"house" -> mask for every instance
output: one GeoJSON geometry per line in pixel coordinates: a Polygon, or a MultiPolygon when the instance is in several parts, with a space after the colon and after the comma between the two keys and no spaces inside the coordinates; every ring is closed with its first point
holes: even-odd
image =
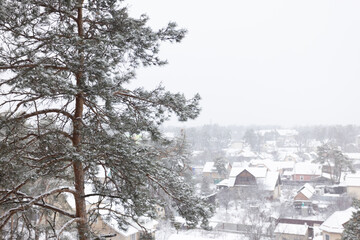
{"type": "Polygon", "coordinates": [[[299,189],[295,197],[294,196],[294,201],[310,201],[313,196],[315,192],[315,189],[309,184],[307,183],[299,189]]]}
{"type": "Polygon", "coordinates": [[[280,194],[280,186],[281,182],[279,172],[274,171],[270,171],[266,168],[248,167],[246,168],[233,168],[230,173],[228,182],[227,180],[228,187],[236,189],[239,191],[247,191],[247,193],[260,193],[264,198],[275,199],[279,198],[280,194]],[[254,191],[255,188],[258,191],[254,191]]]}
{"type": "Polygon", "coordinates": [[[322,175],[322,167],[320,164],[316,164],[305,162],[298,162],[300,163],[296,163],[293,170],[293,176],[292,180],[295,181],[312,181],[322,175]]]}
{"type": "Polygon", "coordinates": [[[278,223],[274,231],[275,237],[276,240],[308,240],[309,238],[309,230],[307,225],[293,224],[282,223],[278,223]]]}
{"type": "Polygon", "coordinates": [[[220,181],[226,178],[228,178],[228,174],[229,174],[232,168],[231,164],[227,162],[225,167],[227,172],[225,175],[221,175],[218,171],[215,165],[215,162],[206,162],[203,169],[202,174],[203,172],[203,177],[209,177],[213,180],[215,184],[219,183],[220,181]]]}
{"type": "MultiPolygon", "coordinates": [[[[109,240],[137,240],[141,239],[141,235],[145,233],[145,228],[147,233],[154,235],[156,227],[158,223],[156,220],[146,217],[141,217],[136,221],[140,224],[135,223],[132,219],[125,219],[129,225],[127,226],[120,227],[114,216],[111,215],[109,210],[104,210],[101,208],[110,208],[114,211],[116,211],[120,216],[123,211],[124,213],[124,207],[120,204],[108,204],[105,199],[101,204],[98,204],[99,200],[99,196],[91,196],[86,198],[87,210],[88,215],[92,217],[92,221],[90,225],[91,230],[98,236],[101,236],[109,240]],[[99,214],[97,217],[94,213],[98,212],[99,214]],[[97,211],[98,208],[102,210],[97,211]]],[[[74,195],[67,193],[66,196],[66,202],[74,212],[76,210],[74,195]]],[[[155,210],[157,213],[159,218],[163,217],[165,213],[164,210],[161,206],[157,206],[155,210]]],[[[89,194],[93,193],[93,188],[91,184],[85,184],[85,193],[89,194]]],[[[105,172],[100,172],[98,177],[101,178],[101,175],[105,172]]]]}
{"type": "Polygon", "coordinates": [[[344,155],[346,155],[348,157],[352,164],[354,168],[355,168],[359,169],[360,167],[360,153],[356,152],[354,153],[344,153],[344,155]]]}
{"type": "Polygon", "coordinates": [[[295,163],[294,162],[280,161],[275,161],[268,159],[254,159],[250,161],[249,166],[250,167],[262,167],[267,168],[268,171],[278,171],[280,174],[281,176],[284,172],[285,171],[292,171],[294,167],[295,163]]]}
{"type": "MultiPolygon", "coordinates": [[[[92,231],[99,236],[103,236],[103,237],[107,236],[106,239],[113,240],[137,240],[141,239],[141,234],[143,234],[143,229],[139,226],[134,223],[130,225],[125,229],[121,228],[115,219],[99,216],[96,220],[91,226],[92,231]]],[[[141,225],[145,227],[146,229],[150,229],[150,234],[154,236],[154,230],[157,224],[157,221],[145,218],[140,220],[141,225]]]]}
{"type": "Polygon", "coordinates": [[[253,152],[249,149],[247,148],[246,148],[242,149],[242,150],[238,156],[238,159],[241,161],[250,161],[250,160],[258,157],[258,155],[253,152]]]}
{"type": "Polygon", "coordinates": [[[341,186],[345,187],[348,194],[350,196],[360,200],[360,174],[358,173],[356,174],[348,174],[343,178],[345,178],[344,181],[341,182],[340,185],[341,186]]]}
{"type": "Polygon", "coordinates": [[[301,210],[301,214],[306,217],[309,213],[310,209],[312,206],[312,198],[315,192],[315,190],[310,184],[306,183],[305,185],[300,188],[294,198],[294,207],[301,210]]]}
{"type": "Polygon", "coordinates": [[[323,224],[321,224],[320,228],[322,231],[323,239],[326,240],[341,240],[341,236],[343,231],[344,231],[344,224],[348,222],[351,218],[352,217],[352,213],[356,211],[356,209],[352,207],[349,208],[343,211],[337,211],[332,214],[329,218],[327,218],[323,224]]]}
{"type": "Polygon", "coordinates": [[[288,224],[294,224],[302,226],[307,225],[308,227],[308,238],[310,239],[314,239],[314,236],[321,232],[318,230],[319,226],[323,223],[323,221],[307,219],[308,218],[303,219],[295,218],[297,219],[289,218],[280,218],[276,221],[279,223],[288,224]]]}

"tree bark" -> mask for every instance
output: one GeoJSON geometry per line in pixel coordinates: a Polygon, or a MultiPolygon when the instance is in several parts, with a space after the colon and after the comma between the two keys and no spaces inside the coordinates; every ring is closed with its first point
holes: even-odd
{"type": "MultiPolygon", "coordinates": [[[[76,211],[76,217],[80,219],[77,224],[78,231],[78,235],[80,240],[86,240],[90,239],[90,234],[89,227],[87,221],[87,215],[85,198],[84,197],[85,193],[84,189],[85,179],[85,173],[83,163],[79,160],[73,160],[74,179],[76,195],[75,197],[76,211]]],[[[78,150],[76,151],[81,151],[81,132],[83,112],[84,102],[84,97],[81,91],[76,95],[76,100],[73,129],[73,140],[72,138],[73,146],[78,150]]],[[[83,69],[84,61],[83,54],[82,50],[79,50],[80,62],[81,69],[75,74],[76,78],[77,86],[80,90],[83,85],[83,69]]],[[[82,39],[83,35],[83,23],[82,8],[83,0],[78,0],[78,13],[77,20],[78,30],[78,34],[82,39]]]]}

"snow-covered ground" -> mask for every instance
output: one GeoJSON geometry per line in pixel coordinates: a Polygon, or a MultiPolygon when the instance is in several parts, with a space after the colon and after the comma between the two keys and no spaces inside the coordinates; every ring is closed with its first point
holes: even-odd
{"type": "Polygon", "coordinates": [[[244,235],[232,233],[227,233],[215,231],[210,231],[195,229],[191,230],[182,230],[177,233],[175,232],[171,233],[166,236],[164,234],[161,230],[157,232],[156,237],[156,239],[163,240],[195,240],[193,239],[200,240],[212,240],[216,239],[221,240],[238,240],[242,239],[246,240],[247,239],[244,235]]]}

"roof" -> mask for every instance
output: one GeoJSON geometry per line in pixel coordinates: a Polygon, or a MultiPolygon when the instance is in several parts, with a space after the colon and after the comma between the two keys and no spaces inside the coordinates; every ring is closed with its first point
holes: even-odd
{"type": "Polygon", "coordinates": [[[300,192],[306,197],[309,199],[312,197],[315,192],[315,190],[310,184],[306,183],[305,185],[298,190],[298,193],[300,193],[300,192]]]}
{"type": "Polygon", "coordinates": [[[245,170],[246,170],[256,178],[261,178],[261,177],[265,178],[268,170],[266,168],[254,167],[249,167],[245,168],[241,167],[233,167],[231,171],[229,176],[231,177],[235,177],[245,170]]]}
{"type": "Polygon", "coordinates": [[[301,163],[296,163],[293,170],[294,174],[309,175],[315,175],[320,176],[322,171],[321,166],[320,164],[316,164],[305,162],[299,162],[301,163]]]}
{"type": "Polygon", "coordinates": [[[273,191],[275,189],[277,181],[279,177],[279,173],[278,172],[274,172],[268,171],[270,172],[267,172],[266,178],[262,180],[262,179],[257,180],[258,184],[262,184],[263,190],[273,191]]]}
{"type": "Polygon", "coordinates": [[[139,232],[139,230],[133,226],[131,225],[128,226],[126,230],[120,228],[118,223],[115,219],[111,218],[107,219],[108,218],[101,217],[104,222],[114,230],[118,233],[124,236],[129,236],[138,232],[139,232]]]}
{"type": "Polygon", "coordinates": [[[298,135],[298,131],[294,129],[276,129],[277,133],[281,136],[296,136],[298,135]]]}
{"type": "Polygon", "coordinates": [[[214,166],[214,162],[206,162],[203,169],[203,172],[212,172],[216,171],[216,168],[214,166]]]}
{"type": "Polygon", "coordinates": [[[255,177],[257,183],[263,190],[267,190],[271,191],[275,189],[276,184],[279,177],[279,172],[275,171],[269,171],[265,168],[259,167],[250,167],[246,168],[233,168],[230,174],[230,175],[229,179],[227,179],[219,183],[218,185],[225,186],[225,184],[230,187],[234,186],[236,179],[237,176],[241,173],[246,170],[247,171],[255,177]]]}
{"type": "Polygon", "coordinates": [[[242,150],[244,151],[240,152],[239,156],[245,157],[248,158],[256,158],[257,156],[254,152],[247,150],[242,150]]]}
{"type": "Polygon", "coordinates": [[[229,179],[223,179],[223,180],[216,184],[218,186],[229,186],[229,179]]]}
{"type": "MultiPolygon", "coordinates": [[[[120,228],[118,223],[114,218],[110,217],[109,218],[101,216],[102,220],[110,227],[118,233],[126,237],[136,233],[144,230],[141,227],[131,220],[128,220],[129,224],[126,229],[124,229],[120,228]]],[[[144,217],[140,219],[141,225],[146,229],[152,231],[158,223],[157,221],[152,219],[144,217]]]]}
{"type": "MultiPolygon", "coordinates": [[[[206,173],[217,172],[217,170],[215,166],[215,163],[213,162],[206,162],[203,169],[203,173],[206,173]]],[[[231,167],[229,165],[231,164],[227,163],[225,164],[225,168],[229,169],[227,168],[231,167]]]]}
{"type": "Polygon", "coordinates": [[[293,224],[279,223],[276,227],[274,231],[274,233],[284,234],[288,234],[305,236],[308,230],[308,226],[306,225],[293,224]]]}
{"type": "Polygon", "coordinates": [[[345,180],[341,183],[341,186],[352,187],[356,187],[360,186],[360,174],[358,173],[356,174],[349,174],[345,176],[345,180]]]}
{"type": "Polygon", "coordinates": [[[293,169],[295,163],[291,161],[275,161],[268,159],[252,159],[249,164],[252,166],[259,166],[263,165],[267,168],[272,171],[277,171],[283,169],[293,169]]]}
{"type": "Polygon", "coordinates": [[[360,153],[345,153],[343,154],[347,156],[351,159],[356,160],[360,160],[360,153]]]}
{"type": "Polygon", "coordinates": [[[344,228],[343,224],[344,224],[350,220],[352,216],[352,213],[356,211],[356,209],[352,207],[349,208],[343,211],[337,211],[332,214],[329,218],[328,217],[322,225],[321,223],[320,229],[327,232],[334,233],[339,233],[341,234],[343,232],[344,228]]]}

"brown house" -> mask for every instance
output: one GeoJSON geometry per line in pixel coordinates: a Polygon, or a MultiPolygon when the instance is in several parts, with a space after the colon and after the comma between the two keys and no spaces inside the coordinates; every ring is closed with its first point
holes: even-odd
{"type": "Polygon", "coordinates": [[[249,168],[233,168],[230,174],[229,180],[225,182],[227,182],[228,187],[235,188],[241,191],[246,191],[253,194],[261,194],[264,198],[273,199],[277,199],[280,195],[280,186],[281,182],[279,172],[269,171],[265,168],[247,167],[249,168]]]}
{"type": "Polygon", "coordinates": [[[243,171],[236,176],[234,185],[236,186],[245,185],[247,186],[252,185],[257,185],[256,179],[254,175],[251,174],[248,170],[244,169],[243,171]]]}

